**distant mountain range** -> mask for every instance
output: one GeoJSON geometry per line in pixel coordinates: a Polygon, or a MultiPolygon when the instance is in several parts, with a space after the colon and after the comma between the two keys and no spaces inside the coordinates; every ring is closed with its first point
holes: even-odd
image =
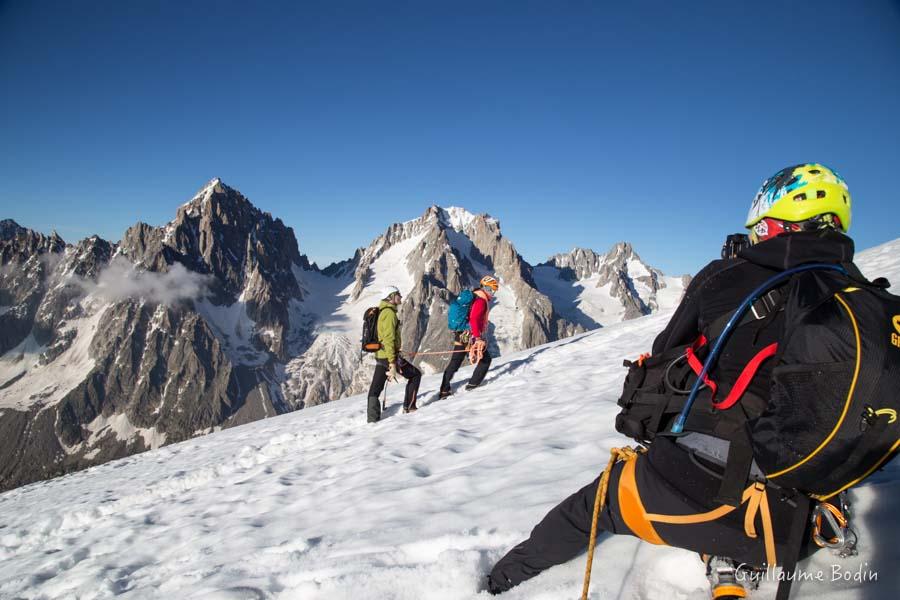
{"type": "MultiPolygon", "coordinates": [[[[74,244],[23,228],[11,220],[0,221],[0,491],[210,432],[314,405],[367,389],[372,367],[371,357],[361,355],[358,343],[364,309],[377,303],[384,285],[398,285],[405,297],[400,313],[404,351],[447,350],[452,337],[445,324],[448,303],[464,288],[476,286],[482,274],[493,273],[502,281],[491,314],[491,345],[500,354],[523,349],[676,306],[690,278],[667,276],[643,262],[628,242],[615,245],[607,254],[581,248],[551,257],[539,266],[528,265],[501,231],[499,220],[460,208],[431,206],[417,219],[395,224],[349,259],[320,269],[300,253],[293,229],[252,205],[241,193],[215,178],[179,209],[173,221],[160,227],[137,223],[116,244],[94,236],[74,244]]],[[[426,356],[416,363],[427,372],[443,369],[445,356],[426,356]]]]}

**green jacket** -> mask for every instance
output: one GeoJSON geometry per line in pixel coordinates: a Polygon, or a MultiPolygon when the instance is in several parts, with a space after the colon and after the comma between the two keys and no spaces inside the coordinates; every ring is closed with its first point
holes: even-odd
{"type": "Polygon", "coordinates": [[[392,304],[384,300],[382,300],[379,306],[379,312],[377,324],[377,335],[382,347],[376,354],[376,358],[381,359],[386,359],[390,362],[396,361],[397,356],[401,348],[401,336],[396,307],[392,304]]]}

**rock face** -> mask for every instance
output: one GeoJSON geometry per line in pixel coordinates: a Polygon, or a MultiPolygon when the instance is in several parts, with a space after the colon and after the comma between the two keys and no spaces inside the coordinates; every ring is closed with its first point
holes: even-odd
{"type": "Polygon", "coordinates": [[[259,342],[281,360],[287,356],[286,341],[289,330],[289,305],[292,300],[301,300],[302,296],[293,273],[293,267],[311,268],[308,261],[300,255],[293,230],[255,207],[237,191],[214,179],[190,201],[179,208],[176,219],[163,228],[156,228],[140,223],[128,229],[118,251],[132,262],[149,270],[167,272],[173,264],[180,264],[190,271],[212,276],[213,303],[218,306],[239,302],[246,307],[247,316],[258,325],[259,342]]]}
{"type": "Polygon", "coordinates": [[[313,269],[299,251],[292,229],[255,208],[237,192],[215,179],[179,210],[175,220],[160,229],[137,223],[117,246],[95,236],[68,247],[56,236],[46,237],[5,222],[2,227],[0,297],[4,352],[0,364],[0,490],[9,488],[209,432],[291,410],[279,388],[277,361],[287,357],[289,340],[306,336],[291,329],[291,304],[303,300],[293,269],[313,269]]]}
{"type": "Polygon", "coordinates": [[[0,308],[0,355],[22,343],[28,335],[43,298],[48,290],[49,276],[63,257],[65,250],[65,243],[55,232],[48,236],[28,230],[9,220],[2,220],[0,224],[0,308]]]}
{"type": "MultiPolygon", "coordinates": [[[[404,352],[445,351],[452,343],[446,320],[448,305],[462,289],[476,287],[483,274],[497,275],[502,286],[492,306],[489,333],[492,353],[505,353],[556,340],[617,319],[630,318],[658,309],[666,293],[679,291],[670,279],[643,264],[627,243],[602,256],[584,249],[556,256],[542,266],[532,268],[502,234],[498,220],[456,208],[429,207],[420,218],[394,225],[352,257],[321,270],[300,254],[294,230],[254,206],[237,191],[215,178],[179,209],[173,221],[160,227],[137,223],[115,244],[94,236],[69,246],[55,234],[44,236],[8,220],[0,222],[0,491],[206,433],[332,400],[367,389],[374,362],[371,355],[362,356],[358,340],[364,310],[380,301],[384,285],[398,286],[405,296],[400,311],[404,352]],[[590,288],[618,308],[594,319],[575,294],[590,288]]],[[[443,369],[447,356],[422,355],[413,360],[426,372],[443,369]]]]}

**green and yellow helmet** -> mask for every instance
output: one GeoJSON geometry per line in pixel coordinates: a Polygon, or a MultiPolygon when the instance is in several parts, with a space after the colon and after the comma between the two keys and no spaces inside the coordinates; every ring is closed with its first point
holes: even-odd
{"type": "Polygon", "coordinates": [[[807,163],[786,168],[764,181],[754,200],[748,215],[745,227],[752,228],[764,218],[769,218],[798,223],[823,215],[837,215],[842,232],[848,232],[851,221],[851,197],[846,183],[835,171],[821,164],[815,163],[807,163]]]}

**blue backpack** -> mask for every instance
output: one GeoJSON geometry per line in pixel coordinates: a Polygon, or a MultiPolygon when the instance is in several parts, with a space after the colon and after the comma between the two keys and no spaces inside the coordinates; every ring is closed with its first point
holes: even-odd
{"type": "Polygon", "coordinates": [[[474,295],[472,291],[467,289],[462,291],[456,299],[450,303],[448,313],[448,328],[453,332],[467,331],[470,329],[469,320],[469,312],[474,299],[474,295]]]}

